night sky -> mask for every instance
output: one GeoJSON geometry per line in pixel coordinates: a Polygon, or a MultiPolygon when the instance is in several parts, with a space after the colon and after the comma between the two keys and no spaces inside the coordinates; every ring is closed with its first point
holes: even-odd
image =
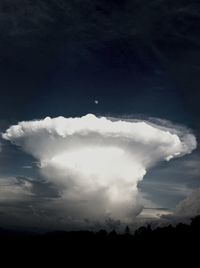
{"type": "MultiPolygon", "coordinates": [[[[12,125],[16,125],[21,121],[38,120],[47,117],[79,117],[89,114],[124,120],[136,119],[140,121],[161,122],[168,126],[172,124],[185,129],[197,138],[197,148],[191,153],[167,162],[160,161],[152,167],[138,184],[138,190],[144,200],[143,207],[132,224],[149,220],[174,221],[178,218],[182,220],[192,215],[200,214],[200,153],[198,147],[200,128],[200,30],[200,1],[172,0],[35,0],[1,0],[0,10],[0,129],[3,134],[12,125]]],[[[36,157],[24,151],[22,146],[16,146],[1,137],[0,142],[0,226],[16,226],[22,228],[74,228],[72,220],[62,214],[65,206],[61,203],[62,191],[42,174],[36,157]],[[53,206],[48,207],[48,202],[53,202],[53,206]]]]}

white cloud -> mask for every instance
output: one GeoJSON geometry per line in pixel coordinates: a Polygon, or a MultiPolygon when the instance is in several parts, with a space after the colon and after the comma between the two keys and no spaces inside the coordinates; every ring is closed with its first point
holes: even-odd
{"type": "Polygon", "coordinates": [[[32,169],[32,166],[30,165],[26,165],[21,167],[24,169],[32,169]]]}
{"type": "Polygon", "coordinates": [[[91,114],[78,118],[66,118],[62,117],[52,118],[48,117],[43,120],[24,122],[20,122],[18,125],[12,126],[3,134],[3,138],[10,141],[14,144],[20,146],[23,150],[36,158],[39,162],[40,169],[42,174],[49,182],[53,182],[61,192],[62,196],[62,205],[70,219],[74,221],[81,221],[85,219],[98,220],[103,220],[108,217],[128,222],[132,220],[141,210],[140,200],[137,185],[140,180],[142,180],[147,170],[160,161],[167,160],[190,153],[196,148],[196,138],[185,128],[179,129],[175,127],[168,128],[142,121],[126,121],[118,119],[112,120],[104,117],[98,118],[91,114]]]}
{"type": "Polygon", "coordinates": [[[172,214],[172,213],[169,209],[159,208],[144,208],[142,212],[139,216],[138,219],[144,219],[144,221],[159,220],[164,216],[168,216],[172,214]]]}

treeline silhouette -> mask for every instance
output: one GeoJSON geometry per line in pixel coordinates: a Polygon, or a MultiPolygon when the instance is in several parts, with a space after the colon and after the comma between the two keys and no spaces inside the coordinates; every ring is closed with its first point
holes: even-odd
{"type": "Polygon", "coordinates": [[[132,256],[137,257],[142,256],[145,260],[145,256],[150,256],[156,258],[156,256],[164,256],[168,258],[177,257],[183,261],[184,258],[189,257],[192,251],[192,258],[199,256],[200,232],[200,215],[192,219],[190,224],[179,223],[175,226],[170,225],[163,227],[158,227],[154,229],[149,225],[140,227],[131,235],[128,225],[125,229],[123,234],[119,234],[113,229],[110,233],[103,229],[96,232],[86,231],[56,231],[40,234],[25,232],[0,229],[0,253],[5,252],[7,253],[14,252],[21,256],[22,252],[25,257],[31,254],[38,257],[46,254],[48,263],[53,256],[69,257],[73,251],[78,257],[80,252],[86,254],[98,254],[105,258],[106,253],[109,256],[114,256],[115,260],[124,252],[128,259],[132,256]]]}
{"type": "Polygon", "coordinates": [[[166,226],[159,227],[152,229],[151,225],[143,226],[139,227],[134,233],[131,233],[129,226],[125,227],[124,233],[117,233],[114,229],[109,232],[103,229],[95,232],[93,231],[82,230],[78,231],[54,231],[43,233],[31,232],[27,231],[23,231],[0,228],[0,242],[5,241],[30,240],[35,241],[39,240],[46,241],[57,240],[61,241],[68,240],[76,241],[81,240],[84,242],[85,239],[89,240],[110,241],[128,241],[137,242],[150,241],[151,239],[158,240],[156,239],[173,240],[191,239],[200,235],[200,215],[191,219],[191,223],[189,224],[180,223],[174,226],[170,224],[166,226]]]}

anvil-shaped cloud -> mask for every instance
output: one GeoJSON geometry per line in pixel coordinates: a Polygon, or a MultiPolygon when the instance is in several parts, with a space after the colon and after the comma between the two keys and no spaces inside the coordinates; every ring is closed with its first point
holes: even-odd
{"type": "Polygon", "coordinates": [[[181,130],[176,127],[171,128],[163,127],[144,121],[138,121],[118,119],[112,119],[104,117],[99,118],[91,114],[78,118],[66,118],[62,117],[52,118],[48,117],[43,120],[21,122],[17,125],[12,126],[3,134],[3,138],[10,141],[14,144],[20,146],[25,152],[30,154],[38,160],[41,173],[46,180],[54,183],[61,192],[62,200],[68,216],[71,220],[79,222],[84,221],[84,219],[99,220],[103,220],[108,217],[115,219],[119,219],[125,222],[131,221],[140,211],[140,201],[137,185],[140,180],[142,180],[148,169],[160,161],[167,160],[190,153],[196,148],[196,139],[187,129],[181,128],[181,130]]]}

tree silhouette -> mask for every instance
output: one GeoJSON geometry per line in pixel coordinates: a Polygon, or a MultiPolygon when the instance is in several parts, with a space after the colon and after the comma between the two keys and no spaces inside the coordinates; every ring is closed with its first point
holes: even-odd
{"type": "Polygon", "coordinates": [[[126,235],[130,235],[130,229],[128,225],[127,225],[125,229],[125,233],[126,235]]]}

